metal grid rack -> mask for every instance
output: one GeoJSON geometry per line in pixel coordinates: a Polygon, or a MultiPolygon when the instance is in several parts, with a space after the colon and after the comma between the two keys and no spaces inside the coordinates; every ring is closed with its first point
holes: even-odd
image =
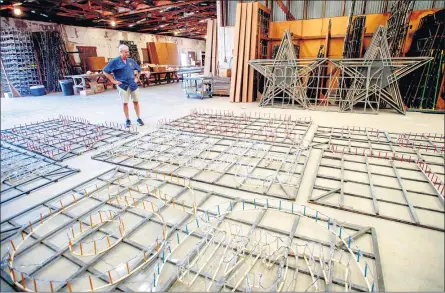
{"type": "Polygon", "coordinates": [[[0,45],[1,59],[3,66],[1,72],[2,90],[9,93],[11,90],[7,81],[7,79],[22,96],[29,95],[30,93],[30,86],[39,85],[42,83],[39,74],[31,32],[18,30],[1,30],[0,39],[1,47],[0,45]]]}
{"type": "Polygon", "coordinates": [[[398,161],[403,162],[410,162],[420,167],[419,163],[426,163],[431,167],[433,172],[443,176],[445,173],[444,168],[445,152],[445,136],[440,134],[428,133],[393,133],[378,129],[357,127],[350,126],[338,127],[318,126],[312,141],[313,148],[329,148],[332,152],[337,153],[353,154],[378,158],[398,161]]]}
{"type": "Polygon", "coordinates": [[[2,143],[0,147],[1,153],[1,197],[0,202],[3,206],[7,202],[26,195],[38,189],[72,175],[80,171],[80,170],[61,165],[55,161],[22,149],[15,147],[11,145],[2,143]]]}
{"type": "Polygon", "coordinates": [[[401,56],[405,42],[406,37],[408,30],[410,26],[409,23],[410,17],[414,7],[415,1],[411,0],[403,0],[399,1],[394,1],[390,9],[390,16],[387,22],[388,36],[388,43],[390,48],[391,56],[401,56]]]}
{"type": "Polygon", "coordinates": [[[74,69],[70,62],[69,58],[62,35],[57,31],[47,31],[43,32],[33,32],[32,35],[34,46],[36,53],[36,58],[39,63],[39,71],[42,77],[42,82],[47,92],[52,92],[61,91],[59,80],[64,79],[66,76],[74,74],[74,69]]]}
{"type": "Polygon", "coordinates": [[[81,154],[88,151],[112,144],[122,139],[126,139],[137,134],[137,129],[134,127],[126,129],[123,125],[115,123],[104,123],[101,125],[92,124],[85,119],[77,117],[59,116],[59,118],[45,120],[39,122],[17,126],[13,128],[1,131],[1,138],[9,143],[58,161],[62,161],[81,154]]]}
{"type": "MultiPolygon", "coordinates": [[[[16,287],[39,291],[54,291],[65,290],[83,291],[104,288],[108,290],[139,291],[155,290],[160,291],[174,290],[184,285],[182,260],[197,263],[197,269],[188,265],[187,270],[202,285],[213,273],[212,269],[200,263],[204,256],[197,252],[208,241],[209,232],[199,226],[199,221],[204,221],[196,215],[185,210],[195,210],[203,216],[218,218],[215,228],[222,224],[241,229],[246,226],[250,236],[267,233],[290,241],[289,246],[310,248],[293,256],[283,253],[283,261],[289,257],[295,257],[299,265],[291,264],[287,267],[294,278],[298,275],[300,284],[313,284],[320,289],[347,289],[357,291],[384,291],[384,283],[375,229],[340,223],[308,207],[295,205],[286,201],[256,201],[246,193],[239,199],[231,192],[217,192],[212,185],[195,188],[178,178],[168,181],[150,173],[139,173],[120,168],[116,168],[55,196],[43,203],[29,208],[23,213],[6,217],[2,222],[2,228],[9,227],[9,231],[18,230],[22,232],[9,237],[5,237],[2,244],[10,243],[10,254],[14,255],[14,267],[9,267],[8,252],[4,256],[1,277],[16,287]],[[115,244],[103,252],[90,257],[75,255],[72,248],[97,236],[110,235],[110,228],[107,221],[93,224],[92,214],[105,209],[113,210],[114,219],[120,218],[120,227],[125,227],[125,233],[119,237],[109,236],[115,244]],[[344,271],[332,270],[334,258],[341,261],[343,255],[353,255],[344,261],[352,263],[350,276],[345,278],[344,271]],[[231,211],[243,211],[248,205],[255,214],[255,221],[246,221],[231,211]],[[70,243],[68,231],[80,225],[87,231],[70,243]],[[326,228],[337,237],[329,237],[330,241],[320,240],[318,226],[326,228]],[[55,277],[46,268],[55,268],[62,265],[64,270],[55,277]],[[286,210],[280,228],[274,220],[279,212],[286,210]],[[144,201],[154,203],[157,209],[142,209],[141,205],[144,201]],[[373,243],[360,247],[354,245],[359,238],[366,238],[363,243],[373,243]],[[34,255],[33,264],[29,264],[23,259],[27,255],[34,255]],[[323,256],[322,251],[335,251],[335,255],[323,256]],[[364,271],[360,271],[354,264],[365,264],[364,271]],[[156,236],[161,231],[167,231],[162,240],[156,236]],[[159,264],[171,273],[166,275],[161,272],[159,264]],[[126,200],[116,201],[117,197],[133,200],[133,205],[126,200]],[[158,219],[168,216],[171,220],[165,223],[158,219]],[[14,246],[24,241],[29,242],[25,247],[14,246]],[[193,249],[186,249],[183,245],[185,241],[193,249]],[[309,224],[313,229],[298,229],[309,224]],[[364,275],[365,279],[357,278],[356,273],[364,275]],[[45,231],[36,231],[46,224],[45,231]],[[217,217],[216,210],[220,211],[224,214],[217,217]],[[131,257],[139,254],[139,258],[131,257]]],[[[236,288],[231,281],[216,282],[216,290],[236,288]]],[[[266,259],[275,271],[283,267],[281,260],[266,259]]],[[[248,281],[237,283],[241,290],[248,288],[248,281]]],[[[245,254],[245,258],[253,258],[255,254],[245,254]]]]}
{"type": "Polygon", "coordinates": [[[363,44],[363,38],[365,30],[366,16],[356,16],[348,28],[345,38],[346,40],[343,56],[345,58],[360,58],[362,54],[363,44]]]}
{"type": "Polygon", "coordinates": [[[348,155],[350,154],[332,154],[327,151],[323,150],[317,165],[317,174],[314,178],[311,195],[308,202],[316,204],[380,218],[440,231],[444,231],[444,208],[443,193],[439,193],[428,177],[417,165],[404,162],[382,160],[375,157],[348,155]]]}
{"type": "Polygon", "coordinates": [[[240,115],[235,115],[230,111],[221,111],[202,109],[192,109],[190,115],[188,115],[172,121],[162,120],[157,125],[167,129],[174,129],[182,131],[225,136],[252,140],[265,141],[289,144],[294,144],[304,138],[312,122],[310,117],[303,117],[299,118],[288,115],[279,115],[267,113],[243,113],[240,115]]]}
{"type": "Polygon", "coordinates": [[[310,149],[299,144],[280,144],[244,139],[190,133],[168,129],[160,129],[127,142],[114,149],[97,154],[91,158],[121,166],[156,172],[169,176],[173,175],[203,183],[209,183],[238,190],[243,190],[286,199],[296,198],[300,183],[309,157],[310,149]]]}
{"type": "Polygon", "coordinates": [[[412,75],[401,80],[400,85],[401,92],[404,99],[404,104],[411,108],[428,109],[436,110],[437,104],[440,93],[440,86],[444,75],[443,64],[445,62],[443,50],[445,46],[445,10],[442,9],[432,14],[427,15],[422,18],[420,22],[417,30],[413,37],[412,45],[405,56],[429,56],[434,59],[428,65],[417,71],[412,75]],[[420,81],[418,83],[412,82],[414,80],[420,81]]]}

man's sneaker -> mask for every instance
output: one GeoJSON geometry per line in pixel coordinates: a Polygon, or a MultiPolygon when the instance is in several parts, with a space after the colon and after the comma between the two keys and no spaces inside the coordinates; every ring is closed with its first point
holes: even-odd
{"type": "Polygon", "coordinates": [[[139,118],[138,117],[137,122],[139,126],[143,126],[144,125],[143,121],[139,118]]]}
{"type": "Polygon", "coordinates": [[[131,121],[130,120],[126,120],[126,126],[128,129],[131,125],[131,121]]]}

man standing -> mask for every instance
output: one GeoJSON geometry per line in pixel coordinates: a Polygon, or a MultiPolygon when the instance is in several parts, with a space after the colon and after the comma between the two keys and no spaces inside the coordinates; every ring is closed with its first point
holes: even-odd
{"type": "Polygon", "coordinates": [[[103,71],[106,77],[116,86],[123,103],[123,108],[126,119],[126,127],[130,127],[131,123],[129,116],[128,103],[131,95],[137,117],[137,122],[139,126],[145,125],[144,124],[140,117],[139,98],[139,91],[137,82],[139,81],[139,77],[141,70],[140,66],[131,58],[129,58],[129,47],[123,44],[119,46],[120,56],[111,60],[105,67],[103,71]],[[137,69],[137,75],[134,74],[137,69]]]}

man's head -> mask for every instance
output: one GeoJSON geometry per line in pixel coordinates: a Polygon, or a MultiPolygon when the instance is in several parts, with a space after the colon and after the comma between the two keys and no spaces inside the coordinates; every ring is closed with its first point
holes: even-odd
{"type": "Polygon", "coordinates": [[[119,47],[119,51],[121,58],[125,60],[126,59],[128,58],[129,54],[129,47],[123,44],[122,43],[119,47]]]}

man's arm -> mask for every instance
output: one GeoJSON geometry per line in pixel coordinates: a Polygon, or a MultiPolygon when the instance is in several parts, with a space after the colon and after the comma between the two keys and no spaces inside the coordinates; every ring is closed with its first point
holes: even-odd
{"type": "Polygon", "coordinates": [[[104,75],[115,85],[123,84],[119,81],[117,81],[111,73],[112,73],[114,69],[114,64],[112,59],[105,67],[103,70],[104,75]]]}
{"type": "Polygon", "coordinates": [[[133,80],[137,83],[140,79],[140,73],[141,72],[137,71],[135,76],[135,80],[133,80]]]}
{"type": "Polygon", "coordinates": [[[112,74],[108,73],[104,71],[103,72],[104,74],[107,78],[108,79],[115,85],[119,85],[123,83],[122,82],[115,80],[112,74]]]}
{"type": "Polygon", "coordinates": [[[141,68],[133,59],[134,65],[135,63],[135,68],[137,71],[135,79],[136,84],[140,79],[141,68]]]}

